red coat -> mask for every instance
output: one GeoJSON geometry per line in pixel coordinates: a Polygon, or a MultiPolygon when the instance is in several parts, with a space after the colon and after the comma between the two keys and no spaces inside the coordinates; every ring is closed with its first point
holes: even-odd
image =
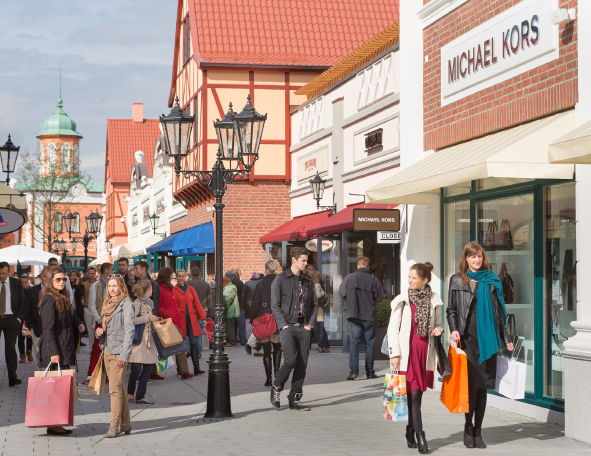
{"type": "Polygon", "coordinates": [[[178,286],[174,286],[173,291],[179,311],[184,317],[181,327],[183,337],[187,337],[186,318],[186,313],[188,310],[192,326],[193,336],[201,336],[201,330],[198,321],[206,319],[206,315],[202,307],[195,289],[188,284],[185,292],[178,286]]]}
{"type": "Polygon", "coordinates": [[[164,284],[160,284],[159,308],[158,310],[159,316],[165,319],[167,318],[171,318],[173,322],[179,329],[185,326],[185,322],[183,315],[179,311],[173,290],[164,284]]]}

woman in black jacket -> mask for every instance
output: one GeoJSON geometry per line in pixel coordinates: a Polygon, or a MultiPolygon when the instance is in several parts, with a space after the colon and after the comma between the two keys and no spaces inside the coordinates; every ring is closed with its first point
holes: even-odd
{"type": "Polygon", "coordinates": [[[448,307],[446,313],[452,340],[467,353],[468,363],[469,413],[465,413],[464,445],[469,448],[487,448],[480,433],[486,407],[487,389],[495,387],[497,353],[504,345],[511,352],[514,345],[510,342],[505,326],[505,317],[506,313],[501,282],[498,276],[492,271],[483,247],[476,242],[469,242],[464,247],[459,263],[459,271],[450,278],[448,307]]]}
{"type": "MultiPolygon", "coordinates": [[[[85,329],[78,318],[70,302],[68,292],[65,288],[66,282],[66,274],[59,268],[54,268],[49,273],[45,281],[40,300],[39,311],[42,327],[42,333],[40,341],[40,354],[42,366],[58,364],[61,369],[75,368],[76,362],[76,340],[75,333],[85,329]]],[[[49,427],[46,432],[50,435],[64,435],[73,432],[62,427],[49,427]]]]}
{"type": "MultiPolygon", "coordinates": [[[[271,286],[276,276],[277,263],[274,259],[265,263],[265,277],[259,280],[256,286],[251,302],[251,307],[247,309],[248,317],[251,321],[266,314],[272,314],[271,303],[271,286]]],[[[280,368],[282,350],[278,331],[268,337],[257,338],[257,345],[262,345],[263,349],[263,360],[266,376],[266,381],[264,386],[271,386],[272,382],[272,372],[274,367],[275,376],[280,368]],[[271,349],[272,351],[273,360],[271,360],[271,349]]]]}

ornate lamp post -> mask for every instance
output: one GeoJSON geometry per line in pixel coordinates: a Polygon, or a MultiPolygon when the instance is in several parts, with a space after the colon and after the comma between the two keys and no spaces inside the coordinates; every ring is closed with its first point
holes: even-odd
{"type": "Polygon", "coordinates": [[[66,241],[62,239],[56,239],[53,243],[54,248],[53,252],[57,255],[62,257],[62,267],[65,268],[67,263],[66,241]]]}
{"type": "Polygon", "coordinates": [[[5,182],[8,186],[10,182],[10,174],[14,172],[17,159],[20,148],[20,146],[15,146],[11,140],[11,136],[9,134],[6,142],[0,149],[0,158],[2,165],[2,170],[6,173],[7,177],[5,182]]]}
{"type": "Polygon", "coordinates": [[[100,228],[103,217],[97,212],[92,212],[85,217],[87,227],[84,236],[81,238],[73,238],[72,233],[75,227],[76,216],[70,212],[65,216],[63,218],[65,225],[70,237],[70,241],[73,243],[81,242],[84,247],[84,270],[88,269],[88,247],[91,241],[96,239],[100,232],[100,228]]]}
{"type": "Polygon", "coordinates": [[[166,237],[166,233],[156,233],[157,228],[158,226],[158,222],[160,217],[154,212],[149,218],[150,222],[150,225],[153,231],[153,234],[156,235],[158,234],[164,238],[166,237]]]}
{"type": "Polygon", "coordinates": [[[337,213],[337,207],[335,202],[334,204],[334,192],[333,195],[333,206],[321,206],[320,201],[322,200],[326,184],[326,180],[321,178],[318,172],[317,172],[313,179],[309,181],[312,191],[313,197],[316,201],[317,205],[317,209],[329,210],[333,213],[337,213]]]}
{"type": "Polygon", "coordinates": [[[189,140],[194,117],[186,114],[181,109],[177,100],[169,115],[160,117],[169,154],[174,159],[176,175],[184,174],[194,177],[198,182],[207,187],[215,198],[214,206],[216,217],[215,261],[216,265],[214,329],[213,348],[209,357],[208,392],[205,419],[220,419],[232,417],[230,395],[229,368],[229,360],[223,345],[224,330],[223,271],[223,198],[228,185],[238,178],[249,175],[257,159],[262,134],[267,115],[258,114],[252,105],[248,95],[246,105],[240,113],[234,113],[231,104],[224,118],[214,122],[218,143],[218,150],[216,160],[211,170],[181,170],[181,161],[188,153],[190,144],[189,140]]]}

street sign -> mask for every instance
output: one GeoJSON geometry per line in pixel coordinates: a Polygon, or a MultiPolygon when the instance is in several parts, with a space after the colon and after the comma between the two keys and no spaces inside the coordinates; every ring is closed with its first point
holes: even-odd
{"type": "Polygon", "coordinates": [[[21,228],[25,221],[24,217],[19,211],[8,208],[0,208],[0,234],[5,234],[10,233],[16,231],[21,228]]]}
{"type": "Polygon", "coordinates": [[[402,241],[402,232],[384,231],[377,231],[377,244],[396,244],[402,241]]]}

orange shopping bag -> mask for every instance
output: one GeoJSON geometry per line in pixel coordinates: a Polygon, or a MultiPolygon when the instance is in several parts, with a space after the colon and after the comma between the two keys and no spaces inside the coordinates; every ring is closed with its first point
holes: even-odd
{"type": "Polygon", "coordinates": [[[469,413],[468,375],[467,356],[465,352],[456,346],[452,344],[449,349],[448,358],[452,371],[451,375],[444,377],[440,397],[441,401],[451,413],[469,413]]]}

